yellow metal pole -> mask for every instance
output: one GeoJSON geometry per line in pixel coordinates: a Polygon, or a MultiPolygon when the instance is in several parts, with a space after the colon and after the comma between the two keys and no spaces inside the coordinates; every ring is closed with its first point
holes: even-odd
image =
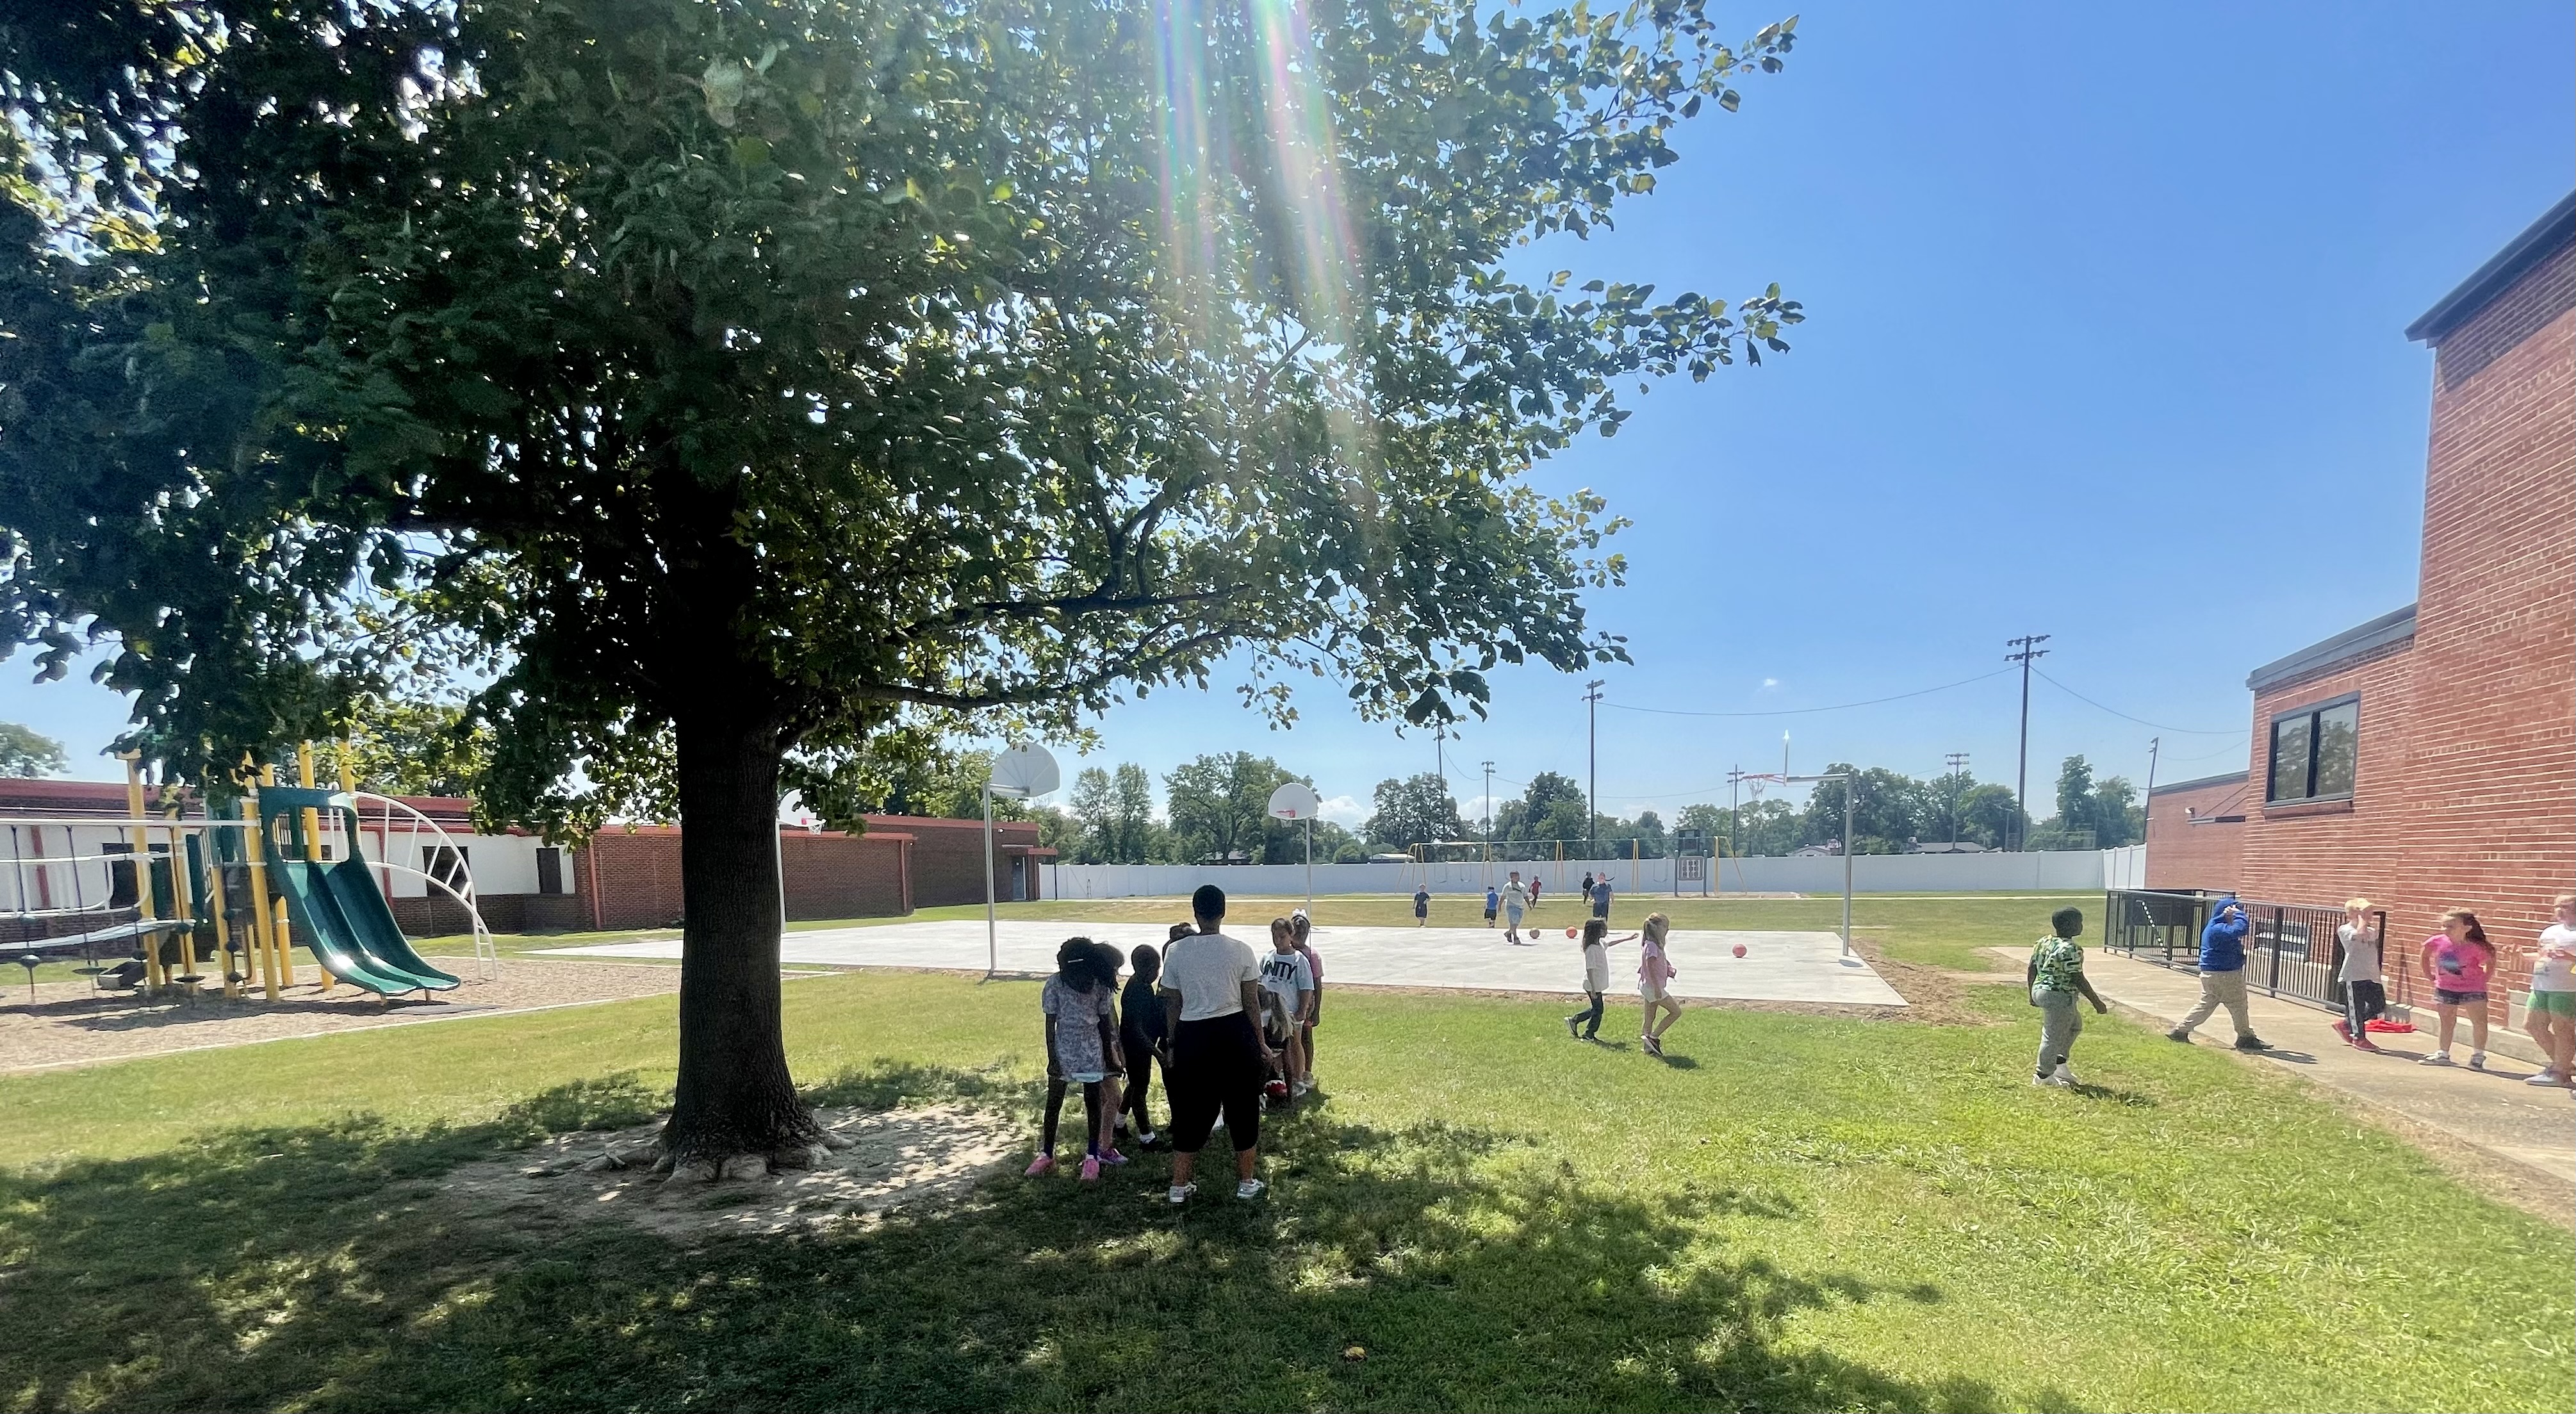
{"type": "MultiPolygon", "coordinates": [[[[133,855],[140,922],[154,922],[157,916],[152,895],[148,828],[138,823],[130,828],[129,847],[133,855]]],[[[142,775],[137,751],[119,754],[126,766],[129,818],[140,822],[145,817],[142,775]]],[[[157,991],[165,986],[166,973],[161,961],[160,934],[146,929],[141,935],[145,955],[147,988],[157,991]]]]}
{"type": "MultiPolygon", "coordinates": [[[[292,941],[286,904],[282,897],[275,900],[273,906],[266,893],[261,892],[259,906],[270,921],[271,940],[282,986],[294,986],[296,982],[292,953],[292,941]]],[[[275,772],[274,765],[265,765],[260,768],[259,781],[262,786],[275,786],[275,772]]],[[[262,817],[262,845],[267,843],[266,828],[262,817]]]]}
{"type": "Polygon", "coordinates": [[[189,880],[179,819],[180,809],[176,803],[165,804],[173,886],[173,919],[183,926],[172,935],[178,941],[180,978],[193,974],[195,945],[193,903],[189,895],[189,880]]]}
{"type": "Polygon", "coordinates": [[[260,839],[256,837],[260,817],[257,804],[258,777],[251,771],[249,757],[245,755],[242,776],[247,795],[238,807],[252,828],[242,833],[251,908],[247,946],[258,953],[257,963],[265,999],[274,1003],[279,997],[278,967],[269,923],[265,869],[260,839]]]}
{"type": "MultiPolygon", "coordinates": [[[[304,854],[307,862],[322,862],[322,847],[319,835],[319,816],[317,810],[308,806],[301,811],[300,820],[304,843],[304,854]]],[[[310,741],[299,744],[298,753],[299,784],[306,789],[313,789],[316,780],[314,758],[310,741]]],[[[320,987],[326,996],[330,993],[334,980],[326,967],[318,967],[320,987]]]]}

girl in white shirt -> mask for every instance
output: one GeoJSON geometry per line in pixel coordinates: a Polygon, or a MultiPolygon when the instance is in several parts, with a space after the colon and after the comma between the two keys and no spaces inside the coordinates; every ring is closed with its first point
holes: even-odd
{"type": "Polygon", "coordinates": [[[2347,1043],[2369,1052],[2381,1049],[2367,1036],[2367,1021],[2386,1012],[2380,936],[2369,915],[2373,906],[2367,898],[2356,898],[2346,901],[2347,921],[2335,931],[2343,956],[2334,979],[2345,986],[2345,1015],[2333,1028],[2347,1043]]]}
{"type": "Polygon", "coordinates": [[[2553,900],[2554,923],[2542,931],[2531,954],[2531,994],[2526,1011],[2527,1029],[2549,1059],[2548,1067],[2528,1080],[2529,1084],[2576,1088],[2576,894],[2560,894],[2553,900]]]}

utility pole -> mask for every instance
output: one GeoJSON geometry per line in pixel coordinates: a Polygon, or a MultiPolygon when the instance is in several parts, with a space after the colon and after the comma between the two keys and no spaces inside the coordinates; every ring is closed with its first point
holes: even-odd
{"type": "Polygon", "coordinates": [[[2152,817],[2152,796],[2160,751],[2160,737],[2151,737],[2150,742],[2150,766],[2147,776],[2146,792],[2142,798],[2142,824],[2141,845],[2145,844],[2146,828],[2152,817]]]}
{"type": "Polygon", "coordinates": [[[1729,822],[1728,853],[1741,858],[1739,836],[1741,801],[1741,783],[1744,775],[1739,765],[1730,770],[1731,800],[1729,822]]]}
{"type": "Polygon", "coordinates": [[[1491,789],[1494,765],[1490,759],[1481,763],[1484,776],[1484,824],[1485,854],[1488,867],[1487,874],[1490,881],[1493,839],[1493,809],[1491,789]]]}
{"type": "Polygon", "coordinates": [[[2007,655],[2006,661],[2017,663],[2022,667],[2019,759],[2015,797],[2016,815],[2009,823],[2012,849],[2017,852],[2024,846],[2026,806],[2028,712],[2031,666],[2036,657],[2047,656],[2047,652],[2036,648],[2036,643],[2048,641],[2050,634],[2024,636],[2008,641],[2008,645],[2017,649],[2016,653],[2007,655]]]}
{"type": "Polygon", "coordinates": [[[1597,856],[1598,801],[1597,792],[1597,705],[1604,695],[1599,691],[1605,680],[1595,679],[1586,683],[1588,758],[1589,784],[1587,802],[1587,857],[1597,856]]]}
{"type": "Polygon", "coordinates": [[[1967,768],[1970,760],[1970,752],[1952,752],[1945,755],[1946,772],[1951,779],[1949,807],[1950,825],[1950,841],[1954,846],[1957,841],[1957,807],[1960,790],[1960,777],[1967,768]]]}

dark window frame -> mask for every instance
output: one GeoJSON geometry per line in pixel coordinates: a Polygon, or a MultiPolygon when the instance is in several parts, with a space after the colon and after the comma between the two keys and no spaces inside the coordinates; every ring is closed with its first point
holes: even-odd
{"type": "Polygon", "coordinates": [[[2265,806],[2293,806],[2325,801],[2351,801],[2357,796],[2361,693],[2357,690],[2274,712],[2267,725],[2265,806]],[[2323,717],[2327,713],[2346,706],[2353,708],[2353,784],[2349,789],[2329,794],[2315,793],[2323,741],[2323,717]],[[2307,741],[2305,769],[2307,793],[2291,796],[2277,794],[2281,774],[2279,756],[2282,727],[2294,724],[2305,726],[2307,741]]]}

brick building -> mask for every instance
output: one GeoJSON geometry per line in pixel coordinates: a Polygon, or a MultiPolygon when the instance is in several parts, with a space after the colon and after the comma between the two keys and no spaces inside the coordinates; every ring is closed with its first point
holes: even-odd
{"type": "MultiPolygon", "coordinates": [[[[467,929],[463,907],[412,871],[443,872],[443,849],[460,853],[486,925],[498,933],[662,927],[683,917],[679,827],[610,826],[579,849],[550,845],[527,831],[477,832],[465,799],[403,796],[400,803],[445,832],[445,837],[409,826],[407,816],[370,807],[361,821],[362,849],[385,868],[381,880],[400,924],[415,937],[453,934],[467,929]]],[[[982,822],[870,815],[863,835],[781,828],[780,844],[786,915],[791,920],[904,915],[919,907],[982,902],[982,822]]],[[[127,814],[126,788],[112,782],[0,780],[0,940],[73,933],[96,922],[81,913],[127,897],[132,890],[105,861],[75,867],[37,862],[121,852],[130,846],[124,831],[104,824],[37,822],[108,820],[127,814]]],[[[995,893],[1002,901],[1040,897],[1045,858],[1034,823],[995,823],[995,893]]],[[[147,811],[159,811],[161,795],[147,788],[147,811]]]]}
{"type": "Polygon", "coordinates": [[[2222,891],[2234,887],[2241,874],[2248,774],[2240,771],[2155,786],[2149,798],[2147,820],[2148,887],[2161,889],[2222,891]]]}
{"type": "MultiPolygon", "coordinates": [[[[2159,814],[2149,836],[2151,887],[2234,887],[2264,901],[2331,904],[2361,893],[2387,906],[2392,939],[2408,945],[2434,931],[2443,909],[2472,907],[2508,954],[2546,924],[2550,896],[2576,886],[2576,196],[2569,196],[2405,331],[2434,351],[2434,381],[2418,601],[2255,669],[2252,755],[2237,805],[2240,862],[2233,878],[2222,878],[2225,845],[2177,844],[2192,827],[2159,814]]],[[[2212,781],[2173,787],[2203,793],[2193,804],[2220,809],[2212,781]]],[[[2501,1020],[2507,993],[2499,987],[2489,1004],[2501,1020]]]]}

